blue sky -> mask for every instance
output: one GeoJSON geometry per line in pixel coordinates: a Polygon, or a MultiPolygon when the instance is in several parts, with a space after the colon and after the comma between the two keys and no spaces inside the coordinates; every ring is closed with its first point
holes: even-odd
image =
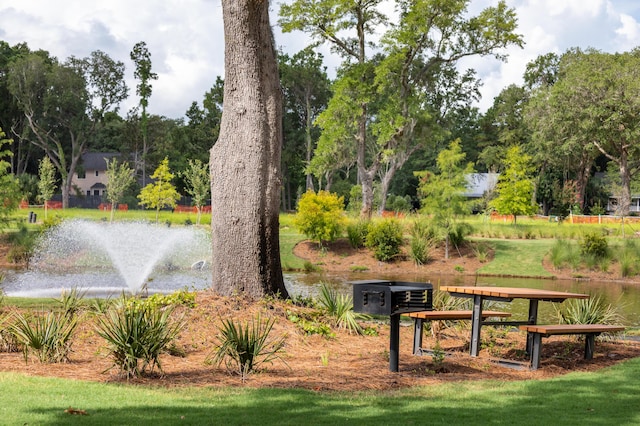
{"type": "MultiPolygon", "coordinates": [[[[122,114],[137,104],[133,67],[128,54],[137,42],[145,41],[152,56],[153,69],[160,78],[154,82],[148,111],[172,118],[181,118],[193,101],[201,102],[205,92],[211,88],[217,76],[224,76],[223,62],[224,46],[220,0],[0,0],[0,39],[12,45],[26,41],[31,49],[43,49],[62,60],[70,56],[85,57],[95,50],[101,50],[126,64],[130,96],[121,109],[122,114]]],[[[508,63],[503,63],[490,59],[471,59],[463,66],[475,68],[483,81],[483,99],[478,106],[483,110],[490,106],[494,97],[509,84],[520,84],[526,63],[547,52],[561,53],[572,47],[590,47],[609,52],[629,51],[640,44],[640,3],[636,0],[507,0],[508,5],[516,9],[519,21],[518,32],[523,35],[526,43],[524,49],[510,49],[508,63]]],[[[284,0],[273,0],[271,6],[276,44],[292,54],[304,48],[308,40],[302,33],[282,34],[276,24],[277,9],[284,0]]],[[[330,76],[339,62],[329,51],[328,46],[322,46],[330,76]]],[[[496,3],[496,0],[471,0],[469,8],[471,12],[496,3]]]]}

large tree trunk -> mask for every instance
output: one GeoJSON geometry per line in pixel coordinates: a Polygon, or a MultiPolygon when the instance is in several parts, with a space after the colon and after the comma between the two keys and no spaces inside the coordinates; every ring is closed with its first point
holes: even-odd
{"type": "Polygon", "coordinates": [[[225,40],[225,67],[224,104],[219,138],[211,150],[210,166],[211,170],[212,207],[213,289],[220,294],[228,296],[241,291],[254,298],[277,293],[287,298],[280,262],[279,235],[279,213],[281,176],[280,163],[282,136],[282,102],[273,37],[269,21],[269,2],[265,0],[222,0],[225,40]]]}

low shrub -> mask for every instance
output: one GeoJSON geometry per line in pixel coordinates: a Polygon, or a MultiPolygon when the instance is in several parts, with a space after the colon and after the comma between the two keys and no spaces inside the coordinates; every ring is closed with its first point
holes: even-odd
{"type": "Polygon", "coordinates": [[[380,261],[386,262],[391,260],[400,253],[400,248],[403,242],[402,228],[399,222],[394,219],[384,219],[376,222],[372,222],[367,235],[366,246],[370,248],[374,251],[374,257],[380,261]]]}
{"type": "Polygon", "coordinates": [[[408,253],[410,258],[413,260],[416,265],[421,265],[425,264],[429,261],[430,249],[432,248],[433,244],[432,240],[430,240],[423,238],[418,238],[414,237],[411,240],[408,253]]]}
{"type": "Polygon", "coordinates": [[[361,248],[365,246],[367,234],[369,229],[370,221],[361,219],[354,222],[349,223],[346,228],[348,240],[352,248],[361,248]]]}
{"type": "Polygon", "coordinates": [[[24,315],[16,312],[14,320],[10,327],[11,332],[23,348],[26,363],[30,353],[34,353],[41,363],[57,363],[67,361],[71,348],[73,335],[77,326],[77,317],[73,316],[68,316],[63,313],[48,312],[37,315],[24,315]]]}
{"type": "Polygon", "coordinates": [[[611,304],[606,304],[600,295],[596,295],[585,299],[572,299],[567,301],[558,307],[553,303],[559,323],[564,324],[619,324],[622,318],[616,307],[611,304]]]}
{"type": "Polygon", "coordinates": [[[128,303],[128,299],[123,298],[116,303],[103,315],[97,317],[96,332],[106,341],[109,354],[114,362],[111,368],[118,368],[121,374],[127,378],[136,377],[153,372],[156,366],[162,372],[159,356],[171,346],[184,324],[182,318],[176,319],[171,318],[175,309],[175,305],[160,307],[156,304],[140,302],[128,303]]]}
{"type": "Polygon", "coordinates": [[[326,242],[331,242],[340,236],[346,224],[346,218],[344,210],[344,199],[326,191],[319,191],[317,194],[310,190],[301,196],[298,206],[298,211],[294,220],[295,226],[310,239],[317,242],[321,247],[326,242]]]}
{"type": "Polygon", "coordinates": [[[609,249],[607,240],[605,236],[600,234],[592,233],[584,235],[580,243],[581,254],[584,256],[593,256],[597,258],[603,258],[609,256],[609,249]]]}
{"type": "Polygon", "coordinates": [[[336,326],[347,329],[350,332],[354,332],[358,334],[363,334],[363,330],[356,320],[369,318],[365,315],[353,312],[353,300],[349,295],[341,294],[335,290],[330,288],[323,283],[320,288],[320,294],[318,303],[326,314],[334,318],[336,326]]]}
{"type": "Polygon", "coordinates": [[[209,362],[219,365],[224,362],[229,369],[240,374],[244,383],[247,375],[253,371],[261,364],[271,362],[275,359],[280,359],[284,362],[280,356],[285,343],[285,336],[272,341],[269,338],[275,319],[262,319],[259,314],[251,323],[237,323],[230,319],[224,319],[219,329],[218,342],[212,355],[208,358],[209,362]]]}

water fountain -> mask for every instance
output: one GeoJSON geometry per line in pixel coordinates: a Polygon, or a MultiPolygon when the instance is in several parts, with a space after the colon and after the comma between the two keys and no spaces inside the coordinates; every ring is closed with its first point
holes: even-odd
{"type": "Polygon", "coordinates": [[[21,296],[58,297],[62,291],[76,288],[92,297],[105,297],[123,293],[137,294],[143,292],[170,292],[185,287],[197,289],[209,287],[210,273],[207,268],[211,254],[209,232],[193,227],[171,227],[147,223],[131,222],[103,223],[78,220],[64,222],[45,233],[38,243],[27,272],[8,276],[2,287],[8,296],[21,296]]]}

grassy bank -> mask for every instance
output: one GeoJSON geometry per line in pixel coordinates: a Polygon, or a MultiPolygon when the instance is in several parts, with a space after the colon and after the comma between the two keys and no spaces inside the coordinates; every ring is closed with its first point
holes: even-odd
{"type": "Polygon", "coordinates": [[[33,424],[59,424],[108,425],[119,424],[158,425],[240,424],[285,425],[383,424],[388,425],[429,424],[436,425],[471,424],[522,424],[537,425],[614,424],[623,425],[640,424],[640,414],[635,407],[640,390],[640,359],[634,359],[594,373],[573,373],[553,379],[508,382],[488,381],[452,383],[387,392],[323,393],[289,389],[209,388],[189,388],[167,389],[97,383],[49,378],[30,377],[13,373],[0,373],[0,417],[6,425],[33,424]],[[84,411],[86,415],[64,413],[70,407],[84,411]]]}

